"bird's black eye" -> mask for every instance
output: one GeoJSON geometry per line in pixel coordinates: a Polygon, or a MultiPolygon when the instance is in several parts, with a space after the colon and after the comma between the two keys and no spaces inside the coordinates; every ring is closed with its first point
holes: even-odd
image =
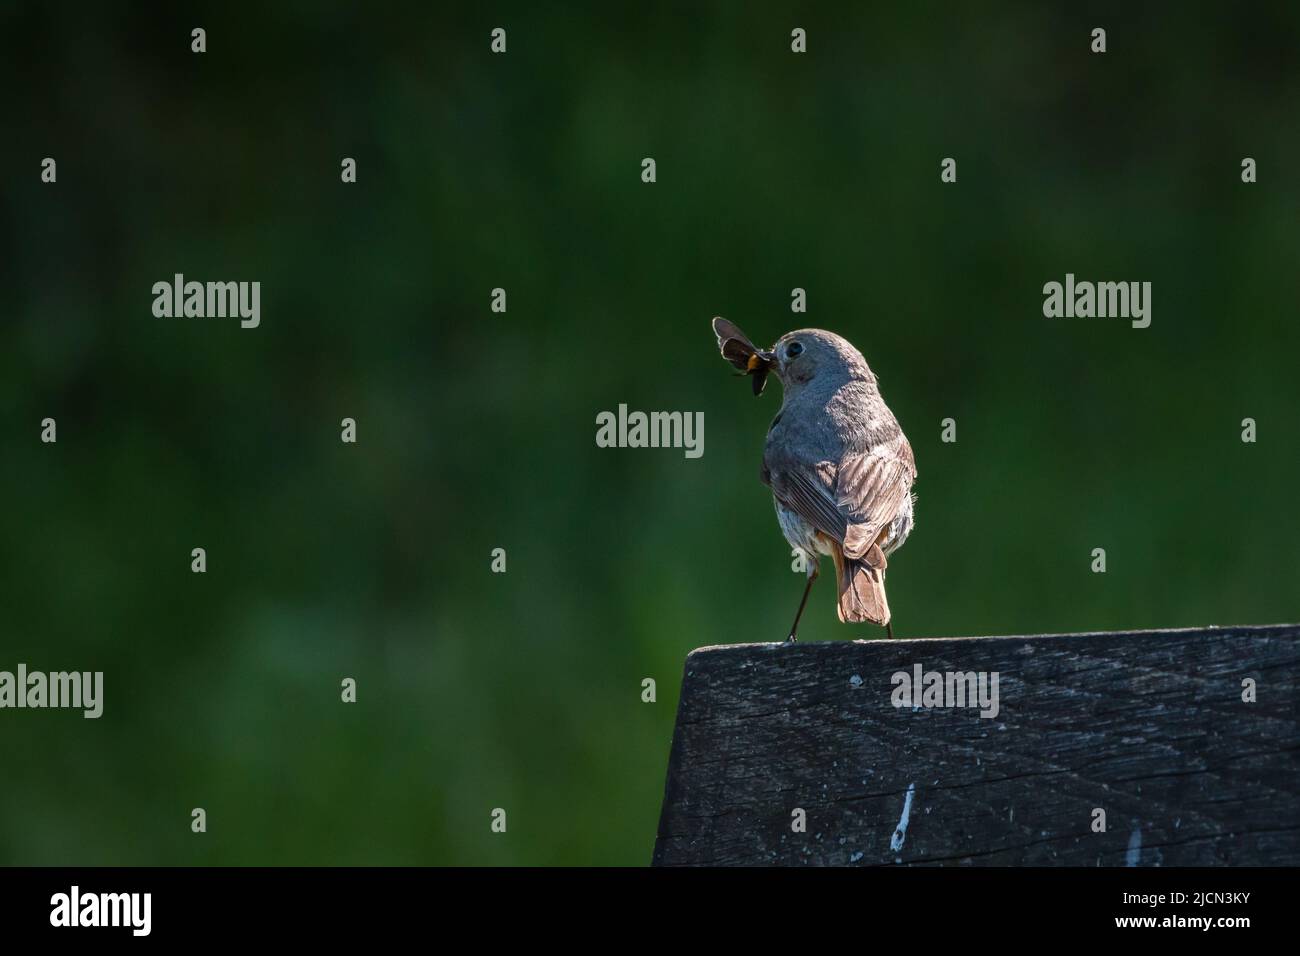
{"type": "Polygon", "coordinates": [[[796,357],[802,353],[804,349],[801,343],[797,341],[794,341],[789,344],[787,348],[787,357],[792,358],[796,357]]]}

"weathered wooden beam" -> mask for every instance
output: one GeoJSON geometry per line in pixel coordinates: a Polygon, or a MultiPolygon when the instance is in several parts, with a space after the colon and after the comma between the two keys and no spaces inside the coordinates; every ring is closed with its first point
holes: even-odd
{"type": "MultiPolygon", "coordinates": [[[[699,648],[687,657],[654,858],[657,865],[898,864],[1082,865],[1300,865],[1300,625],[1043,636],[741,645],[699,648]],[[923,673],[983,672],[989,698],[997,675],[997,716],[982,717],[980,706],[935,706],[934,680],[923,673]],[[914,679],[919,664],[931,697],[906,704],[902,674],[914,679]],[[806,832],[795,832],[799,809],[806,815],[806,832]]],[[[959,678],[939,688],[948,705],[971,683],[959,678]]]]}

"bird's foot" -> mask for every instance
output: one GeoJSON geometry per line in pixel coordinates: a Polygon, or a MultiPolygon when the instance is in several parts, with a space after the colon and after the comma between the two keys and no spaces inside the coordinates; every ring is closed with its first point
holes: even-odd
{"type": "Polygon", "coordinates": [[[792,644],[797,642],[797,638],[794,634],[790,634],[785,643],[788,644],[792,644]]]}

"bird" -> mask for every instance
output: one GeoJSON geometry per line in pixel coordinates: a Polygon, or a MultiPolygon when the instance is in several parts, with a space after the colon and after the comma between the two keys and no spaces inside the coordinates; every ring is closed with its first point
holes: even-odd
{"type": "Polygon", "coordinates": [[[761,396],[769,373],[782,382],[783,402],[768,429],[759,477],[771,489],[778,523],[786,540],[805,560],[807,580],[787,641],[793,642],[823,555],[833,558],[838,582],[838,618],[843,623],[870,622],[884,627],[892,639],[891,615],[885,592],[886,558],[904,544],[913,527],[915,495],[911,492],[917,473],[912,448],[879,390],[877,379],[858,349],[836,333],[810,327],[783,334],[770,349],[758,349],[738,326],[723,317],[714,317],[712,324],[721,356],[753,381],[753,395],[761,396]]]}

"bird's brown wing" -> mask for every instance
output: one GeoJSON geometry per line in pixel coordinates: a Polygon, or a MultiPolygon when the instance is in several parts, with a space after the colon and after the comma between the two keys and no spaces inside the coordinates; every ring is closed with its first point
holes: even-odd
{"type": "Polygon", "coordinates": [[[847,517],[838,507],[828,488],[828,480],[833,487],[833,464],[824,461],[815,469],[805,464],[786,460],[768,467],[768,481],[777,500],[800,516],[817,530],[843,543],[848,525],[847,517]]]}
{"type": "Polygon", "coordinates": [[[814,465],[784,460],[769,467],[767,478],[777,499],[806,520],[816,529],[840,542],[847,557],[857,559],[866,555],[884,527],[898,514],[916,476],[911,448],[900,433],[896,438],[876,446],[866,452],[846,455],[840,462],[821,462],[814,465]]]}
{"type": "Polygon", "coordinates": [[[862,558],[876,542],[882,530],[898,515],[909,495],[916,473],[912,450],[900,431],[895,439],[875,447],[865,454],[849,456],[842,460],[837,472],[836,495],[840,509],[846,513],[848,524],[843,542],[845,554],[851,558],[862,558]]]}

